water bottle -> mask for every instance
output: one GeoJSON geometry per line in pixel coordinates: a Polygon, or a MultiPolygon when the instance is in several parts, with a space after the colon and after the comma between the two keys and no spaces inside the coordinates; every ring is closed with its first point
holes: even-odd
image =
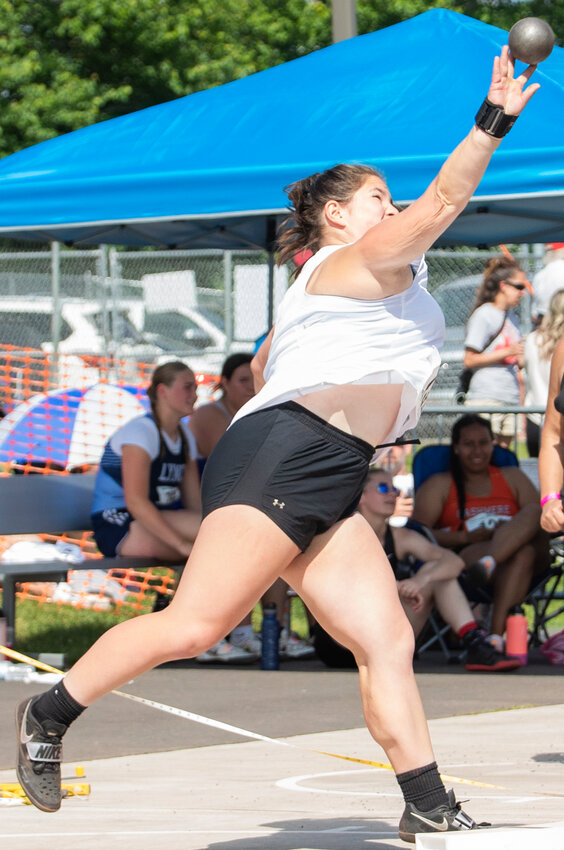
{"type": "Polygon", "coordinates": [[[275,603],[268,603],[263,606],[263,617],[261,633],[262,643],[261,669],[268,670],[275,670],[279,669],[279,634],[280,630],[275,603]]]}
{"type": "Polygon", "coordinates": [[[528,626],[526,617],[523,608],[518,605],[512,608],[509,613],[506,624],[506,656],[515,657],[519,659],[524,666],[527,662],[528,658],[528,626]]]}

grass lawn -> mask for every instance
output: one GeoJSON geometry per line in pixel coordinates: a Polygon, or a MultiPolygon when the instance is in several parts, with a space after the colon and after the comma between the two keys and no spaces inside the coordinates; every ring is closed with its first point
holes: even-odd
{"type": "MultiPolygon", "coordinates": [[[[119,622],[130,618],[131,614],[118,614],[111,612],[100,612],[84,609],[78,609],[68,605],[41,604],[28,600],[17,600],[16,607],[17,641],[15,649],[24,654],[45,652],[65,654],[68,668],[106,631],[119,622]]],[[[292,598],[291,603],[291,629],[302,637],[308,636],[308,627],[304,606],[298,598],[292,598]]],[[[256,606],[253,612],[253,627],[259,631],[262,618],[260,606],[256,606]]]]}

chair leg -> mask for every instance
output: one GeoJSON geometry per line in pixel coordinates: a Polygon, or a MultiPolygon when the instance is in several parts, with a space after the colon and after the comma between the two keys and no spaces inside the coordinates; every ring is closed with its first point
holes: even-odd
{"type": "Polygon", "coordinates": [[[537,586],[524,602],[533,608],[533,621],[530,631],[530,646],[539,646],[548,639],[548,623],[557,617],[564,613],[564,604],[554,607],[559,602],[564,602],[564,564],[552,569],[551,573],[542,584],[537,586]]]}
{"type": "Polygon", "coordinates": [[[418,657],[433,646],[438,643],[444,656],[448,662],[458,660],[460,656],[460,652],[451,650],[446,642],[445,637],[451,630],[449,626],[443,622],[437,612],[433,611],[430,615],[421,634],[420,639],[416,644],[415,657],[418,657]],[[429,638],[424,637],[430,629],[432,633],[429,638]]]}

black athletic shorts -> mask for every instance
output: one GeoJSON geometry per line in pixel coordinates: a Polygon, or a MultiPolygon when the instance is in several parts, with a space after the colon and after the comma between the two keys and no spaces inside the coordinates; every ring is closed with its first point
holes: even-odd
{"type": "Polygon", "coordinates": [[[336,428],[295,402],[286,402],[248,415],[234,423],[216,445],[205,467],[202,482],[203,517],[220,507],[239,504],[253,506],[268,515],[304,552],[315,536],[327,530],[340,520],[356,512],[374,449],[370,444],[336,428]]]}
{"type": "Polygon", "coordinates": [[[100,551],[107,557],[116,557],[119,553],[118,551],[121,544],[129,532],[130,526],[133,520],[133,516],[125,508],[111,509],[97,512],[91,516],[92,526],[96,543],[100,551]]]}

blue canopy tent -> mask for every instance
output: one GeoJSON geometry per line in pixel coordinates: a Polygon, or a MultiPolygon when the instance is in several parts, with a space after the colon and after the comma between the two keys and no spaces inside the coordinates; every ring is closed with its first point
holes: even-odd
{"type": "MultiPolygon", "coordinates": [[[[493,58],[507,39],[507,32],[457,13],[436,9],[382,30],[333,45],[302,58],[225,85],[79,130],[13,154],[0,162],[0,235],[81,245],[98,243],[171,247],[271,247],[277,224],[283,218],[286,202],[283,187],[294,180],[340,161],[362,161],[380,167],[398,203],[409,203],[425,189],[457,142],[465,135],[487,91],[493,58]]],[[[468,208],[436,244],[471,245],[564,240],[564,49],[557,47],[535,75],[542,88],[499,149],[468,208]]]]}

